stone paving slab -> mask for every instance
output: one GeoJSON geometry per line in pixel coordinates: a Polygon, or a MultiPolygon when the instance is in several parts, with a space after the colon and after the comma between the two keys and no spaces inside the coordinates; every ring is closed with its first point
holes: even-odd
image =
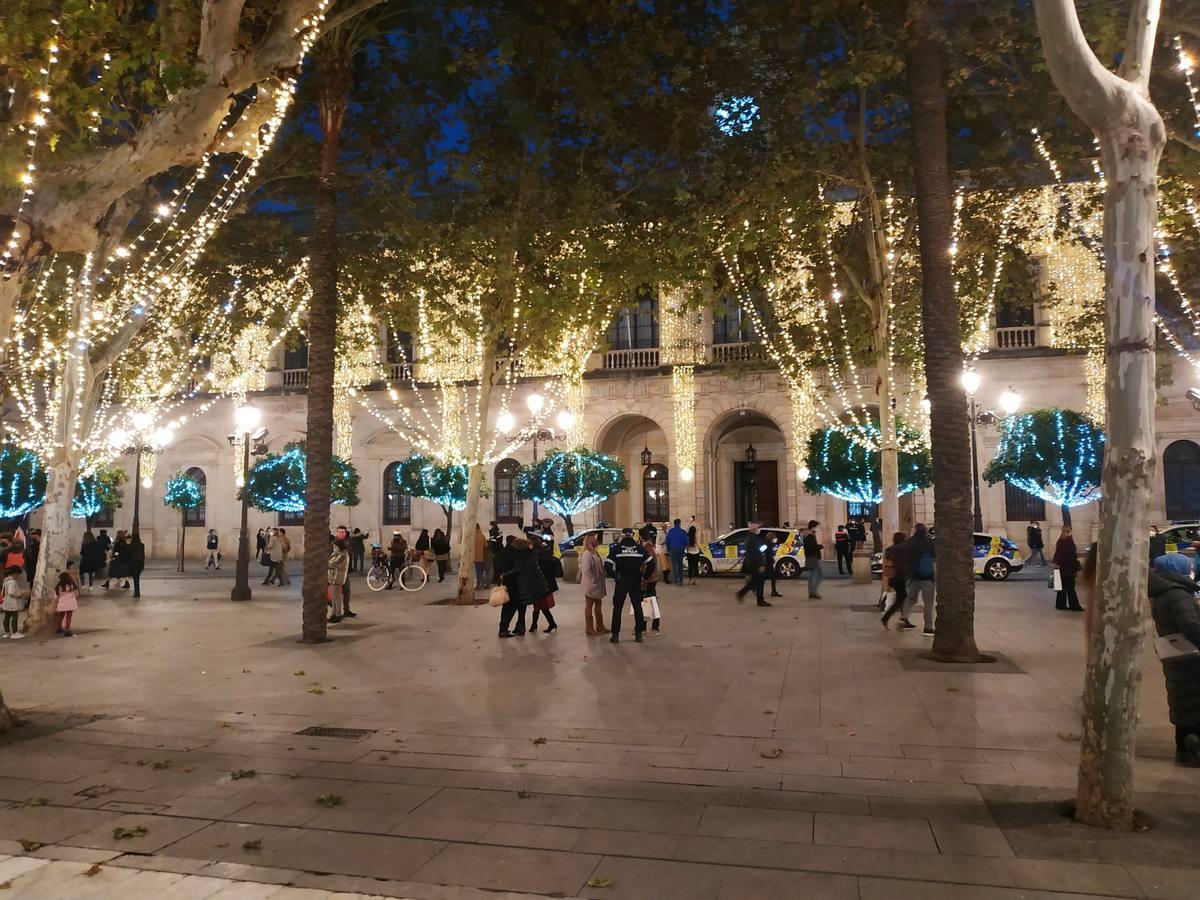
{"type": "MultiPolygon", "coordinates": [[[[1136,843],[1062,835],[1034,815],[1074,792],[1081,658],[1077,622],[1045,609],[1043,593],[1017,583],[980,585],[980,646],[995,647],[1020,671],[1007,674],[905,668],[897,654],[916,655],[928,642],[917,634],[882,633],[872,619],[847,611],[871,590],[833,581],[820,605],[785,597],[770,611],[734,605],[725,581],[663,592],[665,632],[639,645],[611,646],[570,629],[498,643],[493,611],[358,593],[356,639],[316,648],[295,645],[296,587],[232,608],[217,581],[149,580],[138,608],[92,595],[80,613],[95,626],[84,642],[28,641],[0,650],[0,682],[31,723],[0,742],[0,853],[134,872],[126,896],[232,896],[298,898],[310,891],[446,900],[517,895],[636,897],[910,897],[1193,896],[1200,855],[1192,837],[1200,780],[1172,765],[1160,670],[1147,658],[1138,777],[1162,823],[1153,852],[1136,843]],[[312,724],[373,730],[359,741],[297,735],[312,724]],[[147,834],[114,839],[112,829],[140,827],[147,834]],[[18,838],[48,845],[26,853],[18,838]],[[332,809],[316,804],[322,795],[339,798],[332,809]]],[[[578,604],[578,587],[564,584],[560,606],[578,604]]]]}

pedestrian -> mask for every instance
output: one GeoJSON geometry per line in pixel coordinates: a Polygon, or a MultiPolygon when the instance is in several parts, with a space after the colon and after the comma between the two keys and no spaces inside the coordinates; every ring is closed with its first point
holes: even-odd
{"type": "Polygon", "coordinates": [[[545,596],[548,590],[537,554],[529,540],[524,538],[514,539],[508,550],[512,568],[501,575],[510,599],[502,606],[499,637],[505,638],[526,634],[525,609],[538,599],[545,596]],[[516,628],[509,631],[515,616],[516,628]]]}
{"type": "Polygon", "coordinates": [[[276,575],[278,582],[281,586],[290,586],[290,577],[287,572],[286,564],[290,557],[291,543],[286,533],[286,529],[282,527],[278,529],[278,534],[280,546],[280,554],[275,563],[276,575]]]}
{"type": "Polygon", "coordinates": [[[107,530],[102,528],[99,532],[97,540],[101,547],[106,559],[111,551],[113,544],[112,538],[108,535],[107,530]]]}
{"type": "Polygon", "coordinates": [[[605,630],[602,614],[603,599],[607,596],[606,575],[604,563],[598,552],[598,536],[594,531],[584,536],[582,552],[579,559],[579,578],[585,598],[585,633],[589,636],[602,634],[605,630]]]}
{"type": "Polygon", "coordinates": [[[353,558],[353,553],[350,534],[346,526],[337,526],[335,540],[340,540],[347,547],[348,561],[347,577],[342,584],[342,616],[348,618],[353,618],[358,615],[350,609],[350,604],[352,580],[348,577],[353,558]]]}
{"type": "Polygon", "coordinates": [[[767,537],[766,563],[771,587],[771,597],[779,597],[783,596],[777,591],[777,575],[775,563],[778,546],[778,538],[776,532],[768,532],[767,537]]]}
{"type": "Polygon", "coordinates": [[[207,535],[206,544],[207,554],[206,569],[220,569],[220,562],[221,558],[219,550],[219,539],[215,529],[209,529],[207,535]]]}
{"type": "Polygon", "coordinates": [[[432,553],[437,567],[439,584],[444,581],[450,557],[451,546],[447,536],[440,528],[435,530],[429,544],[429,549],[432,553]]]}
{"type": "Polygon", "coordinates": [[[80,581],[86,578],[89,589],[94,586],[95,578],[104,568],[104,553],[94,534],[89,530],[85,531],[81,541],[79,567],[80,581]]]}
{"type": "Polygon", "coordinates": [[[550,633],[556,630],[557,626],[551,610],[555,605],[555,594],[558,589],[557,578],[562,576],[563,572],[560,560],[554,555],[552,543],[544,540],[540,534],[535,532],[530,535],[531,544],[537,555],[539,567],[546,585],[546,593],[534,600],[532,617],[529,632],[536,632],[540,614],[544,615],[548,624],[543,632],[550,633]]]}
{"type": "Polygon", "coordinates": [[[906,553],[905,545],[906,535],[898,531],[893,534],[893,543],[883,553],[883,561],[882,578],[885,586],[889,589],[886,596],[889,601],[881,618],[881,623],[885,631],[889,629],[889,621],[896,612],[901,611],[901,629],[909,629],[916,628],[908,619],[904,609],[907,597],[906,573],[905,569],[906,553]]]}
{"type": "Polygon", "coordinates": [[[260,559],[261,563],[266,569],[266,575],[262,584],[267,585],[272,584],[276,576],[275,563],[281,553],[281,545],[275,528],[269,528],[264,535],[266,544],[260,559]]]}
{"type": "Polygon", "coordinates": [[[847,532],[850,538],[851,548],[851,553],[856,552],[865,546],[866,532],[861,516],[857,516],[850,521],[847,527],[847,532]]]}
{"type": "Polygon", "coordinates": [[[684,561],[689,541],[689,535],[681,526],[681,520],[676,517],[671,528],[666,532],[665,543],[670,563],[671,582],[681,587],[684,583],[684,561]]]}
{"type": "Polygon", "coordinates": [[[1047,564],[1044,554],[1044,543],[1042,531],[1038,522],[1035,520],[1030,522],[1027,528],[1027,542],[1029,549],[1029,565],[1036,564],[1043,567],[1047,564]]]}
{"type": "MultiPolygon", "coordinates": [[[[1148,586],[1155,631],[1159,638],[1170,636],[1189,642],[1194,648],[1200,648],[1200,609],[1196,601],[1191,559],[1182,553],[1162,554],[1154,560],[1148,586]]],[[[1200,655],[1160,655],[1166,686],[1170,722],[1175,726],[1176,761],[1180,766],[1200,767],[1200,655]]]]}
{"type": "Polygon", "coordinates": [[[118,531],[112,546],[106,579],[102,586],[108,590],[113,579],[123,579],[122,589],[129,588],[129,579],[131,572],[128,543],[124,531],[118,531]]]}
{"type": "Polygon", "coordinates": [[[365,573],[366,542],[369,532],[364,532],[355,527],[349,537],[350,571],[365,573]]]}
{"type": "Polygon", "coordinates": [[[262,555],[266,548],[267,540],[264,529],[260,528],[257,532],[255,546],[255,559],[260,560],[262,555]]]}
{"type": "Polygon", "coordinates": [[[877,517],[873,519],[871,526],[871,533],[874,553],[880,553],[883,549],[883,524],[881,518],[877,517]]]}
{"type": "Polygon", "coordinates": [[[431,542],[428,529],[422,528],[413,546],[416,556],[428,576],[430,568],[429,562],[433,561],[434,557],[431,551],[431,542]]]}
{"type": "Polygon", "coordinates": [[[849,533],[844,525],[838,525],[834,535],[836,556],[839,575],[844,574],[852,574],[853,547],[849,533]],[[843,562],[845,566],[845,571],[843,571],[843,562]]]}
{"type": "Polygon", "coordinates": [[[25,566],[25,547],[24,538],[18,530],[18,534],[14,536],[8,547],[4,560],[4,567],[6,570],[11,567],[15,566],[23,571],[25,566]]]}
{"type": "Polygon", "coordinates": [[[405,566],[408,554],[408,544],[399,530],[394,530],[388,547],[389,565],[389,577],[386,589],[394,589],[395,582],[399,573],[405,566]]]}
{"type": "Polygon", "coordinates": [[[486,584],[485,577],[485,564],[487,551],[489,546],[480,524],[476,521],[474,532],[474,557],[475,585],[477,590],[481,588],[486,584]]]}
{"type": "Polygon", "coordinates": [[[907,579],[906,589],[907,593],[906,604],[901,620],[907,620],[918,599],[923,600],[924,625],[923,634],[932,636],[935,632],[935,585],[936,555],[934,541],[929,537],[927,527],[922,523],[917,523],[914,527],[913,535],[905,543],[903,568],[907,579]]]}
{"type": "MultiPolygon", "coordinates": [[[[651,619],[651,630],[655,633],[660,633],[661,619],[660,609],[657,598],[657,585],[660,579],[660,569],[653,542],[646,540],[643,545],[652,558],[644,571],[641,582],[642,591],[643,617],[651,619]]],[[[670,561],[674,572],[674,558],[670,561]]]]}
{"type": "Polygon", "coordinates": [[[78,607],[78,598],[80,586],[72,574],[68,571],[63,571],[59,576],[55,587],[57,628],[56,633],[61,634],[65,637],[73,637],[72,624],[73,615],[78,607]]]}
{"type": "Polygon", "coordinates": [[[1061,588],[1056,591],[1056,609],[1080,612],[1084,609],[1080,604],[1076,589],[1076,581],[1080,566],[1077,549],[1072,536],[1072,529],[1070,525],[1064,525],[1060,533],[1052,559],[1052,563],[1061,580],[1061,588]]]}
{"type": "Polygon", "coordinates": [[[619,643],[622,609],[627,598],[632,606],[635,620],[635,642],[642,642],[645,623],[641,602],[641,582],[645,568],[653,560],[654,554],[648,554],[644,547],[635,540],[632,528],[623,528],[621,541],[609,547],[608,557],[613,563],[616,573],[614,581],[613,607],[611,617],[611,643],[619,643]]]}
{"type": "Polygon", "coordinates": [[[688,541],[685,551],[688,567],[688,578],[691,585],[698,584],[700,569],[701,550],[698,541],[698,533],[696,525],[692,524],[687,531],[688,541]]]}
{"type": "Polygon", "coordinates": [[[18,628],[19,613],[24,607],[29,592],[23,585],[23,571],[20,566],[10,565],[5,567],[5,576],[2,587],[3,598],[0,607],[3,611],[3,638],[20,639],[26,636],[18,628]]]}
{"type": "Polygon", "coordinates": [[[40,530],[31,530],[25,554],[24,569],[28,583],[32,584],[36,573],[38,558],[40,551],[41,534],[40,530]]]}
{"type": "Polygon", "coordinates": [[[332,606],[332,610],[328,623],[340,623],[343,618],[343,587],[348,580],[349,560],[349,553],[344,540],[336,539],[333,543],[327,566],[327,597],[332,606]]]}
{"type": "Polygon", "coordinates": [[[145,567],[145,547],[137,531],[131,534],[128,545],[128,553],[129,573],[133,583],[132,599],[140,599],[140,579],[145,567]]]}
{"type": "Polygon", "coordinates": [[[499,584],[500,566],[500,557],[505,546],[504,538],[496,521],[490,521],[488,536],[491,571],[491,584],[499,584]]]}
{"type": "Polygon", "coordinates": [[[823,572],[821,566],[821,554],[824,546],[819,542],[817,529],[820,523],[816,520],[809,520],[803,540],[803,548],[808,585],[808,600],[822,600],[819,590],[823,577],[823,572]]]}
{"type": "Polygon", "coordinates": [[[1150,530],[1149,547],[1150,559],[1152,563],[1158,557],[1166,554],[1166,537],[1161,534],[1157,526],[1151,525],[1150,530]]]}
{"type": "Polygon", "coordinates": [[[741,572],[747,576],[745,583],[734,595],[739,602],[744,600],[746,594],[753,591],[755,595],[757,606],[762,607],[772,606],[764,599],[764,587],[767,575],[766,569],[767,563],[767,548],[765,537],[760,534],[761,523],[755,520],[748,523],[748,533],[742,548],[742,563],[741,572]]]}

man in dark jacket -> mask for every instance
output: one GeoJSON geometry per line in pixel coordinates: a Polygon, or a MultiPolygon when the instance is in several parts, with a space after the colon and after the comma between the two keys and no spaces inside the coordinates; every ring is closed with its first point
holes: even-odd
{"type": "Polygon", "coordinates": [[[1038,566],[1046,566],[1046,560],[1044,556],[1044,541],[1042,531],[1037,521],[1031,521],[1027,529],[1027,544],[1029,548],[1029,556],[1028,561],[1030,565],[1033,565],[1036,558],[1038,566]]]}
{"type": "Polygon", "coordinates": [[[823,547],[818,541],[817,530],[820,523],[815,520],[810,520],[803,540],[803,547],[805,558],[805,566],[808,582],[808,599],[813,600],[823,599],[819,593],[819,587],[823,577],[821,566],[821,554],[823,547]]]}
{"type": "Polygon", "coordinates": [[[935,548],[933,539],[929,536],[927,527],[922,523],[917,523],[914,527],[913,535],[905,542],[904,568],[907,578],[907,598],[902,617],[907,620],[911,611],[915,606],[919,595],[923,601],[924,623],[923,634],[934,635],[935,613],[935,548]]]}
{"type": "Polygon", "coordinates": [[[741,602],[749,591],[755,592],[757,607],[768,607],[772,605],[764,599],[764,586],[767,575],[767,559],[768,547],[764,536],[760,533],[761,523],[753,521],[748,524],[748,534],[743,545],[741,571],[748,577],[746,581],[736,593],[736,599],[741,602]]]}
{"type": "MultiPolygon", "coordinates": [[[[1148,586],[1155,629],[1158,636],[1179,635],[1194,646],[1200,649],[1200,611],[1195,594],[1196,587],[1191,578],[1192,562],[1184,553],[1162,555],[1155,559],[1148,586]]],[[[1176,760],[1180,765],[1200,768],[1200,656],[1182,656],[1162,659],[1171,722],[1176,728],[1176,760]]]]}
{"type": "Polygon", "coordinates": [[[611,622],[611,643],[619,643],[621,614],[624,603],[627,597],[632,605],[635,621],[635,641],[642,642],[646,625],[641,603],[642,599],[642,579],[651,558],[633,536],[633,528],[624,528],[621,541],[609,547],[608,557],[612,562],[615,570],[613,608],[611,622]]]}

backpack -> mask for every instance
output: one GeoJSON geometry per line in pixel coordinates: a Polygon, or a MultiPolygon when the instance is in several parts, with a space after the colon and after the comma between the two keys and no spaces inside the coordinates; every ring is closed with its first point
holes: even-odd
{"type": "Polygon", "coordinates": [[[934,578],[935,566],[934,559],[932,554],[925,553],[921,556],[917,562],[915,576],[916,580],[931,580],[934,578]]]}

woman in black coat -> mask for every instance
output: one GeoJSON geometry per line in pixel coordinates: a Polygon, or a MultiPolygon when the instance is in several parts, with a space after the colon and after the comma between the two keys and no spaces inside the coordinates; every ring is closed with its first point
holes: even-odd
{"type": "Polygon", "coordinates": [[[554,594],[558,591],[557,578],[563,574],[560,560],[554,556],[553,546],[534,535],[532,539],[532,545],[537,556],[538,566],[546,585],[546,592],[536,599],[529,631],[536,632],[540,614],[545,616],[547,623],[544,633],[550,633],[558,629],[551,610],[555,604],[554,594]]]}
{"type": "Polygon", "coordinates": [[[81,585],[86,576],[88,588],[93,586],[97,575],[103,570],[105,562],[105,555],[102,547],[90,530],[84,532],[80,552],[79,570],[81,585]]]}
{"type": "Polygon", "coordinates": [[[129,588],[129,578],[132,573],[131,557],[130,547],[124,532],[118,532],[117,538],[112,547],[111,558],[108,568],[107,577],[103,584],[104,589],[108,589],[112,579],[123,579],[122,588],[129,588]]]}
{"type": "MultiPolygon", "coordinates": [[[[1155,629],[1158,636],[1180,634],[1193,645],[1200,648],[1200,611],[1195,594],[1196,586],[1191,577],[1191,560],[1182,553],[1159,556],[1154,561],[1154,568],[1149,577],[1149,592],[1155,629]]],[[[1200,655],[1162,660],[1167,692],[1170,720],[1176,729],[1176,760],[1180,765],[1200,768],[1200,655]]]]}
{"type": "Polygon", "coordinates": [[[510,552],[511,568],[501,579],[510,598],[502,607],[499,637],[521,636],[525,634],[525,608],[548,593],[548,588],[540,567],[537,554],[528,540],[520,539],[513,542],[510,552]],[[515,615],[517,619],[516,628],[510,632],[509,627],[515,615]]]}

